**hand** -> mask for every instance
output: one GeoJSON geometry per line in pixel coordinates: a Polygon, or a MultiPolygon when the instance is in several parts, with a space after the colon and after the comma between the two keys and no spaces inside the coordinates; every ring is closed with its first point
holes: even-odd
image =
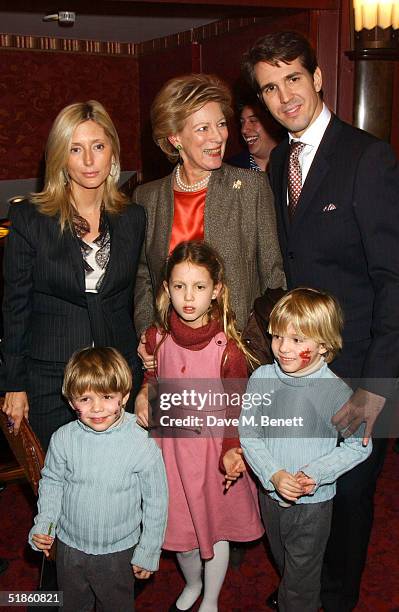
{"type": "Polygon", "coordinates": [[[135,401],[135,412],[137,419],[137,423],[144,428],[148,429],[149,425],[149,421],[150,409],[148,398],[148,385],[144,385],[138,394],[135,401]]]}
{"type": "Polygon", "coordinates": [[[27,395],[25,391],[19,392],[6,392],[2,410],[13,422],[13,427],[14,435],[18,434],[21,423],[24,417],[28,420],[29,407],[27,395]]]}
{"type": "Polygon", "coordinates": [[[303,494],[303,490],[302,486],[298,483],[294,476],[285,470],[279,470],[270,479],[278,493],[284,498],[290,501],[294,502],[303,494]]]}
{"type": "Polygon", "coordinates": [[[301,486],[303,490],[303,495],[310,495],[314,490],[316,485],[316,481],[301,471],[298,471],[294,476],[294,477],[301,486]]]}
{"type": "Polygon", "coordinates": [[[138,347],[137,352],[141,360],[143,365],[143,369],[152,370],[156,368],[157,364],[154,355],[150,355],[146,350],[146,336],[144,331],[141,335],[140,340],[138,347]]]}
{"type": "Polygon", "coordinates": [[[45,556],[49,558],[49,552],[54,541],[54,537],[49,535],[41,534],[33,534],[32,536],[32,540],[35,545],[38,549],[42,550],[45,556]]]}
{"type": "Polygon", "coordinates": [[[332,417],[331,422],[341,434],[345,438],[356,432],[364,421],[366,425],[362,444],[367,446],[376,420],[382,409],[385,403],[385,398],[371,392],[358,388],[349,399],[336,414],[332,417]]]}
{"type": "Polygon", "coordinates": [[[145,569],[133,564],[132,566],[132,570],[135,578],[142,579],[148,579],[153,573],[154,572],[145,569]]]}
{"type": "Polygon", "coordinates": [[[224,468],[226,473],[225,478],[225,490],[227,491],[233,483],[235,481],[239,478],[246,469],[245,463],[243,459],[243,452],[242,448],[238,447],[227,450],[222,459],[224,468]]]}

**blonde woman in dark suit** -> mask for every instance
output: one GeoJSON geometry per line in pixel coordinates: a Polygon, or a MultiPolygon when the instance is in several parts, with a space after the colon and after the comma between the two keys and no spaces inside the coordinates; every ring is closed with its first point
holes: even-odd
{"type": "Polygon", "coordinates": [[[90,345],[117,347],[123,354],[137,376],[136,336],[132,316],[135,276],[145,229],[145,214],[141,207],[130,205],[117,187],[120,172],[118,135],[108,114],[98,101],[70,105],[60,112],[52,127],[46,148],[46,177],[44,190],[21,203],[11,206],[9,216],[12,225],[5,252],[3,313],[4,317],[3,367],[5,399],[3,410],[12,420],[17,434],[23,416],[27,417],[45,449],[53,432],[74,417],[61,393],[64,366],[74,351],[90,345]]]}
{"type": "Polygon", "coordinates": [[[135,318],[137,330],[142,333],[151,323],[154,315],[153,306],[155,295],[161,281],[164,261],[173,248],[180,242],[190,240],[205,240],[215,248],[224,259],[231,295],[231,300],[240,330],[244,327],[255,299],[267,289],[285,285],[281,256],[277,237],[273,198],[267,178],[240,168],[234,168],[222,163],[228,136],[227,120],[232,114],[230,93],[226,85],[212,75],[193,74],[169,80],[157,95],[152,106],[151,115],[154,140],[176,166],[168,177],[137,187],[133,199],[145,207],[147,214],[147,235],[137,278],[135,318]]]}

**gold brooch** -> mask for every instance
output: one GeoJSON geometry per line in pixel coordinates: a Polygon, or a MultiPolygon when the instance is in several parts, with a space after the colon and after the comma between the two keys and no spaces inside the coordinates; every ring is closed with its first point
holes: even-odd
{"type": "Polygon", "coordinates": [[[233,189],[239,189],[241,188],[241,184],[242,184],[241,180],[235,180],[233,184],[233,189]]]}

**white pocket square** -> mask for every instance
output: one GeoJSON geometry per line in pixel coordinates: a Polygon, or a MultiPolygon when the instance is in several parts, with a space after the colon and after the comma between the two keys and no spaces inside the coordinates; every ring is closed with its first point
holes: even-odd
{"type": "Polygon", "coordinates": [[[325,212],[327,212],[332,211],[337,209],[336,205],[332,203],[329,204],[323,207],[322,211],[325,212]]]}

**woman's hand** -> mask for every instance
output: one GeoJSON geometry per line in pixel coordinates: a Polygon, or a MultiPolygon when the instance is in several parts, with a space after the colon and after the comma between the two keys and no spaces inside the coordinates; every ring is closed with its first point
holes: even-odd
{"type": "Polygon", "coordinates": [[[156,368],[156,361],[153,355],[147,353],[146,348],[146,337],[145,333],[141,333],[140,342],[138,346],[137,353],[141,360],[143,365],[143,369],[152,370],[156,368]]]}
{"type": "Polygon", "coordinates": [[[28,420],[29,407],[27,395],[25,391],[18,392],[6,392],[2,411],[13,421],[13,429],[14,435],[17,435],[23,418],[24,417],[28,420]]]}

